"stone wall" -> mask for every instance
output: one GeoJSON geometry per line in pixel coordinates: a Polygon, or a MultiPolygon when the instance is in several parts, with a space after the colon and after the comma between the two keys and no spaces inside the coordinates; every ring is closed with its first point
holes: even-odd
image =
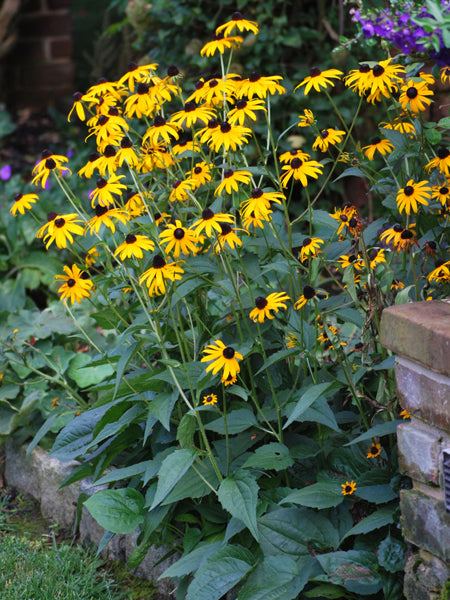
{"type": "Polygon", "coordinates": [[[413,551],[407,561],[405,577],[404,593],[408,600],[447,600],[450,596],[450,514],[446,511],[443,474],[443,449],[450,449],[450,301],[434,301],[405,304],[388,308],[383,313],[381,323],[381,343],[396,354],[395,371],[399,403],[411,416],[411,420],[400,425],[397,430],[398,438],[399,464],[402,473],[411,477],[413,484],[412,489],[401,491],[400,501],[403,535],[412,545],[413,551]]]}

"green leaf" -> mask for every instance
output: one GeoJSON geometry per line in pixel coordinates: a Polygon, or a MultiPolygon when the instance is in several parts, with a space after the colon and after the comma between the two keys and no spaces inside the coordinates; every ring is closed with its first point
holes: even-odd
{"type": "Polygon", "coordinates": [[[201,462],[197,461],[181,478],[162,503],[163,505],[177,502],[186,498],[190,499],[203,497],[210,494],[219,484],[219,480],[209,459],[207,459],[201,462]]]}
{"type": "Polygon", "coordinates": [[[164,578],[168,577],[173,578],[178,578],[190,574],[197,570],[204,561],[222,546],[222,542],[216,542],[210,543],[206,542],[202,542],[192,551],[184,555],[176,562],[163,572],[160,578],[164,578]]]}
{"type": "Polygon", "coordinates": [[[298,354],[298,348],[294,348],[292,349],[284,349],[274,353],[267,359],[259,370],[254,375],[257,376],[264,371],[269,367],[274,364],[291,356],[298,354]]]}
{"type": "Polygon", "coordinates": [[[188,448],[193,446],[194,442],[194,436],[197,429],[197,421],[194,415],[187,413],[183,415],[183,416],[178,426],[176,438],[182,448],[188,448]]]}
{"type": "Polygon", "coordinates": [[[398,540],[391,537],[389,532],[387,537],[379,544],[377,555],[379,564],[388,572],[393,573],[404,570],[405,564],[405,544],[398,540]]]}
{"type": "Polygon", "coordinates": [[[108,484],[112,482],[116,482],[125,479],[129,479],[138,475],[141,475],[146,472],[148,466],[154,462],[150,460],[147,460],[130,466],[116,469],[108,473],[99,479],[95,481],[95,485],[98,486],[108,484]]]}
{"type": "Polygon", "coordinates": [[[329,382],[313,385],[305,391],[297,402],[283,427],[283,429],[287,428],[291,423],[297,420],[299,416],[300,416],[325,393],[327,389],[331,387],[333,384],[329,382]]]}
{"type": "Polygon", "coordinates": [[[344,591],[342,587],[333,584],[329,584],[325,583],[317,586],[313,589],[306,592],[305,591],[303,595],[308,598],[318,598],[322,600],[324,598],[338,600],[342,600],[344,597],[344,591]]]}
{"type": "Polygon", "coordinates": [[[297,559],[302,555],[309,555],[303,530],[304,521],[296,508],[280,508],[264,515],[258,518],[258,528],[260,536],[260,542],[261,548],[266,556],[277,555],[281,553],[287,554],[297,559]]]}
{"type": "Polygon", "coordinates": [[[279,504],[291,503],[309,507],[322,509],[335,507],[342,503],[344,499],[340,485],[336,482],[332,481],[322,481],[294,491],[286,496],[279,504]]]}
{"type": "Polygon", "coordinates": [[[130,488],[125,488],[120,490],[100,490],[84,502],[84,505],[99,525],[108,531],[119,534],[127,534],[132,532],[143,520],[144,497],[137,490],[130,488]]]}
{"type": "Polygon", "coordinates": [[[303,557],[296,561],[290,557],[284,554],[275,556],[268,556],[264,560],[250,575],[243,586],[239,591],[238,596],[238,600],[292,600],[298,597],[299,593],[302,591],[308,580],[314,561],[313,557],[303,557]]]}
{"type": "Polygon", "coordinates": [[[401,420],[397,420],[393,421],[389,421],[384,423],[378,424],[371,428],[367,431],[346,444],[345,445],[347,446],[364,441],[369,440],[375,437],[380,437],[391,434],[395,433],[398,425],[403,421],[401,420]]]}
{"type": "Polygon", "coordinates": [[[89,387],[103,381],[114,373],[114,369],[111,365],[107,364],[96,366],[88,366],[92,361],[92,357],[86,354],[79,353],[72,359],[68,373],[69,377],[75,381],[77,385],[81,388],[89,387]]]}
{"type": "Polygon", "coordinates": [[[231,589],[253,568],[254,560],[254,556],[252,552],[240,546],[229,545],[218,550],[207,558],[205,562],[200,566],[187,590],[186,600],[219,600],[231,589]]]}
{"type": "Polygon", "coordinates": [[[360,498],[376,504],[382,504],[393,500],[399,496],[392,488],[388,483],[384,485],[358,486],[356,491],[356,495],[360,498]]]}
{"type": "Polygon", "coordinates": [[[314,405],[305,410],[302,416],[302,421],[309,421],[315,423],[321,423],[324,425],[337,432],[341,432],[336,420],[336,418],[332,410],[328,404],[325,398],[318,398],[314,405]]]}
{"type": "Polygon", "coordinates": [[[205,429],[224,435],[226,430],[230,436],[246,430],[253,426],[257,425],[257,420],[252,410],[245,408],[234,410],[227,415],[227,420],[226,425],[223,416],[205,425],[205,429]]]}
{"type": "Polygon", "coordinates": [[[354,535],[365,534],[385,526],[394,522],[393,515],[394,508],[392,507],[387,507],[381,508],[359,522],[346,533],[342,539],[342,541],[349,536],[354,535]]]}
{"type": "Polygon", "coordinates": [[[283,444],[272,442],[264,445],[255,450],[254,454],[248,458],[242,466],[243,468],[256,467],[264,469],[270,469],[278,471],[283,470],[293,465],[294,461],[289,453],[289,449],[283,444]]]}
{"type": "Polygon", "coordinates": [[[179,396],[179,391],[176,389],[171,392],[164,392],[158,393],[154,399],[150,401],[149,410],[160,422],[168,432],[170,429],[170,417],[176,402],[179,396]]]}
{"type": "Polygon", "coordinates": [[[366,595],[374,594],[380,590],[382,586],[380,577],[376,570],[377,568],[377,561],[375,555],[369,552],[349,550],[351,551],[340,551],[328,554],[316,555],[317,559],[328,576],[331,583],[341,585],[348,590],[357,594],[366,595]]]}
{"type": "Polygon", "coordinates": [[[163,461],[159,472],[157,490],[150,511],[162,502],[192,464],[196,456],[196,449],[179,449],[174,451],[168,456],[163,461]]]}
{"type": "Polygon", "coordinates": [[[248,471],[238,470],[233,475],[226,478],[222,481],[218,491],[218,498],[223,508],[229,511],[234,517],[243,521],[257,541],[259,540],[256,517],[256,509],[259,487],[254,477],[248,471]]]}

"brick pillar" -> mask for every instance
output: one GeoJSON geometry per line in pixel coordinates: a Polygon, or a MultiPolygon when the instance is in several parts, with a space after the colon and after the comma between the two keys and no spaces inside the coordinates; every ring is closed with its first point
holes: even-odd
{"type": "Polygon", "coordinates": [[[71,0],[25,0],[19,15],[17,43],[9,56],[6,79],[9,89],[7,100],[11,107],[29,107],[38,108],[57,104],[63,99],[69,97],[73,94],[74,67],[71,59],[72,51],[72,20],[70,10],[71,0]]]}
{"type": "Polygon", "coordinates": [[[413,486],[411,490],[402,490],[400,497],[401,521],[404,537],[417,548],[409,558],[406,567],[404,591],[407,600],[434,600],[450,597],[450,514],[446,512],[443,479],[443,449],[450,449],[450,300],[411,303],[390,307],[383,312],[381,323],[381,343],[396,354],[395,369],[398,396],[401,406],[411,414],[411,421],[401,424],[397,429],[400,471],[412,478],[413,486]]]}

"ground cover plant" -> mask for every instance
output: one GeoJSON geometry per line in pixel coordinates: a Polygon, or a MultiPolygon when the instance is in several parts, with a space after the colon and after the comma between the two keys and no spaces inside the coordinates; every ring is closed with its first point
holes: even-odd
{"type": "MultiPolygon", "coordinates": [[[[91,474],[98,484],[109,484],[83,503],[107,532],[102,543],[140,527],[139,544],[130,562],[135,567],[153,543],[163,540],[182,555],[164,574],[177,580],[177,598],[218,600],[230,591],[240,600],[312,598],[400,598],[406,547],[398,525],[398,494],[403,482],[398,473],[394,433],[399,420],[409,417],[396,403],[392,356],[378,344],[382,309],[395,303],[438,298],[449,291],[448,223],[450,192],[449,117],[428,120],[437,81],[448,82],[448,69],[425,69],[421,63],[402,55],[362,64],[346,74],[324,62],[292,86],[280,76],[251,71],[244,77],[230,71],[234,47],[260,32],[257,24],[236,11],[200,52],[212,59],[211,76],[186,83],[178,66],[159,73],[157,64],[132,65],[117,82],[101,81],[76,97],[69,117],[86,122],[89,157],[76,174],[68,157],[45,150],[33,171],[32,186],[16,198],[10,210],[15,217],[40,210],[40,192],[50,180],[67,204],[61,210],[51,209],[36,233],[47,250],[57,247],[66,261],[56,278],[61,305],[77,325],[87,351],[65,356],[64,402],[54,402],[52,415],[33,438],[34,445],[61,419],[67,420],[51,450],[59,459],[82,461],[66,484],[91,474]],[[352,177],[364,182],[366,191],[356,204],[323,202],[323,191],[352,177]],[[280,132],[272,129],[272,96],[298,97],[298,116],[280,132]],[[313,114],[317,96],[329,103],[328,121],[313,114]],[[344,95],[350,121],[339,110],[336,95],[344,95]],[[355,127],[363,106],[369,128],[355,127]],[[287,140],[294,130],[297,147],[287,140]],[[78,384],[74,392],[65,375],[78,384]]],[[[26,331],[17,330],[5,327],[3,358],[4,384],[13,384],[12,362],[29,364],[39,353],[40,339],[31,344],[26,331]]],[[[43,365],[34,368],[46,383],[49,376],[43,365]]]]}

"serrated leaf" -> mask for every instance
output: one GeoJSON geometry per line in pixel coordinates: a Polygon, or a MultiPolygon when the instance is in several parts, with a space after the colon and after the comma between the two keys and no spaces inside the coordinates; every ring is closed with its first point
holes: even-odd
{"type": "Polygon", "coordinates": [[[264,515],[258,518],[258,528],[260,536],[260,542],[261,548],[266,556],[277,555],[281,553],[290,555],[296,559],[302,555],[310,555],[305,540],[303,529],[303,520],[298,517],[298,510],[295,508],[281,508],[264,515]]]}
{"type": "Polygon", "coordinates": [[[378,510],[362,520],[349,530],[342,539],[342,541],[349,536],[354,535],[365,534],[382,527],[393,522],[393,507],[385,507],[378,510]]]}
{"type": "Polygon", "coordinates": [[[143,520],[144,497],[136,489],[129,488],[118,490],[100,490],[83,503],[84,505],[99,525],[108,531],[119,534],[127,534],[132,532],[143,520]]]}
{"type": "Polygon", "coordinates": [[[238,470],[233,475],[226,478],[222,481],[218,491],[218,498],[223,508],[231,513],[234,517],[243,521],[257,541],[259,540],[256,517],[256,509],[259,487],[254,477],[248,471],[238,470]]]}
{"type": "Polygon", "coordinates": [[[294,491],[287,495],[279,504],[291,503],[309,507],[322,509],[335,507],[342,503],[344,499],[340,485],[336,482],[330,481],[322,481],[294,491]]]}
{"type": "Polygon", "coordinates": [[[287,428],[290,424],[296,420],[313,404],[325,393],[327,389],[331,387],[333,384],[329,382],[313,385],[305,391],[297,402],[283,427],[283,429],[287,428]]]}
{"type": "Polygon", "coordinates": [[[176,389],[171,392],[162,392],[157,394],[150,402],[149,409],[150,413],[160,421],[164,428],[168,431],[170,430],[170,417],[176,402],[179,396],[179,391],[176,389]]]}
{"type": "Polygon", "coordinates": [[[174,451],[168,456],[163,461],[159,472],[157,490],[150,511],[162,502],[192,464],[196,456],[196,449],[179,449],[174,451]]]}

